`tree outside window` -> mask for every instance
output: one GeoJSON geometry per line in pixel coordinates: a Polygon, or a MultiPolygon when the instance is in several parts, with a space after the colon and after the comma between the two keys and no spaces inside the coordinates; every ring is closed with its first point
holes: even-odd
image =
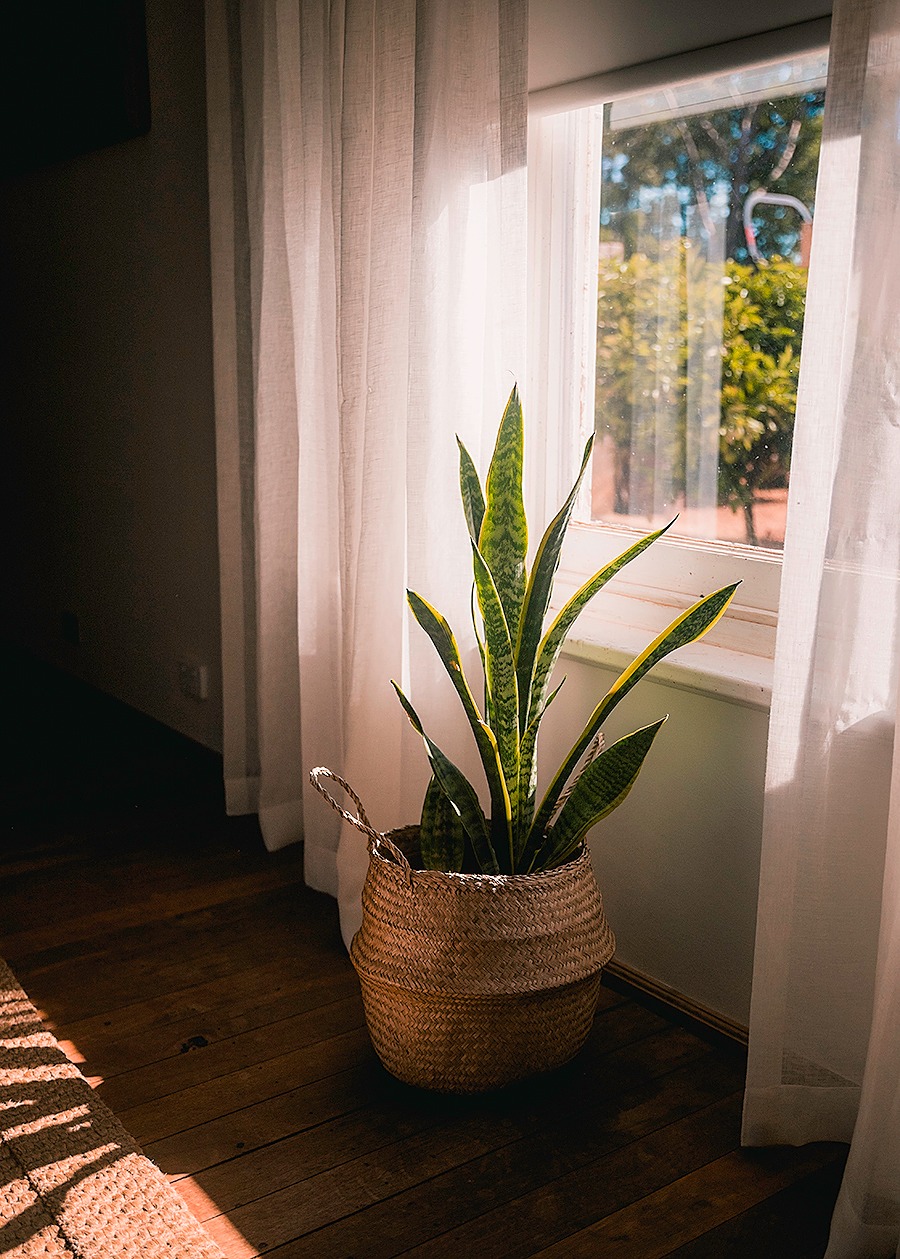
{"type": "Polygon", "coordinates": [[[592,518],[647,526],[680,511],[679,532],[777,548],[782,544],[806,288],[810,220],[813,213],[824,98],[824,57],[820,54],[628,99],[605,108],[602,171],[595,425],[599,447],[592,488],[592,518]]]}

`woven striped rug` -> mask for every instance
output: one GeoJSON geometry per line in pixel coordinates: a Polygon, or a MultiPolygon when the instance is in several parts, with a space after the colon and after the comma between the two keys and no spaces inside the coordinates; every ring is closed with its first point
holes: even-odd
{"type": "Polygon", "coordinates": [[[222,1259],[222,1254],[167,1182],[60,1049],[8,967],[0,959],[0,1253],[22,1259],[57,1259],[222,1259]]]}

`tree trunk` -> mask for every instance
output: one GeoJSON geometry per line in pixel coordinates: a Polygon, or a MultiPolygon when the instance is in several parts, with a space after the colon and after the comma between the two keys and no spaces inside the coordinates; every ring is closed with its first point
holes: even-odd
{"type": "Polygon", "coordinates": [[[746,243],[743,222],[743,206],[750,189],[748,185],[748,171],[750,150],[753,144],[755,119],[758,107],[755,105],[746,109],[742,119],[740,139],[738,141],[734,160],[731,166],[731,180],[729,214],[726,232],[726,257],[735,259],[738,250],[744,248],[746,243]]]}

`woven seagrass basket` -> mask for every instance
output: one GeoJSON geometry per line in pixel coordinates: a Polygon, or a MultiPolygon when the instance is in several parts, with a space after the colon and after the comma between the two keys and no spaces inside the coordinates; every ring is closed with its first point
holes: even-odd
{"type": "Polygon", "coordinates": [[[587,851],[583,846],[572,861],[553,870],[529,875],[458,874],[414,868],[418,857],[418,826],[382,834],[371,827],[360,802],[346,783],[327,769],[311,772],[313,783],[331,805],[368,837],[370,860],[362,896],[363,922],[351,945],[351,957],[359,975],[367,1023],[376,1052],[390,1072],[407,1083],[437,1091],[464,1094],[494,1089],[561,1066],[582,1048],[595,1014],[602,970],[616,948],[587,851]],[[357,816],[342,810],[321,784],[326,777],[346,790],[358,808],[357,816]]]}

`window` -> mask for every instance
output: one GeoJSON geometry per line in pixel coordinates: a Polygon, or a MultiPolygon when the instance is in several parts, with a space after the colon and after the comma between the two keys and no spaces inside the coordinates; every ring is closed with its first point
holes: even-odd
{"type": "MultiPolygon", "coordinates": [[[[648,630],[713,587],[740,576],[744,581],[732,613],[717,632],[720,648],[763,659],[772,656],[809,252],[828,54],[821,49],[662,87],[532,121],[529,162],[532,318],[530,404],[543,415],[546,462],[534,486],[545,518],[573,479],[583,441],[594,431],[594,459],[589,483],[583,489],[561,579],[573,586],[640,534],[679,516],[668,537],[616,580],[611,619],[622,627],[648,630]]],[[[604,633],[609,636],[610,596],[604,592],[604,633]]]]}

